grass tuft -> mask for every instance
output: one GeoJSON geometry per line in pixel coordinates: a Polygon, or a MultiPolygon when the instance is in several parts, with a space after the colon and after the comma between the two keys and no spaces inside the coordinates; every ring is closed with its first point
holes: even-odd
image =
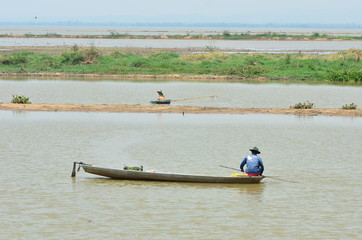
{"type": "Polygon", "coordinates": [[[29,97],[21,96],[17,95],[13,95],[13,99],[12,97],[11,103],[24,104],[31,104],[30,100],[29,102],[29,97]]]}
{"type": "Polygon", "coordinates": [[[342,109],[347,110],[352,110],[357,109],[357,105],[353,103],[349,104],[346,104],[342,106],[342,109]]]}
{"type": "Polygon", "coordinates": [[[313,103],[309,103],[308,101],[303,103],[298,103],[293,106],[290,106],[290,109],[313,109],[314,104],[313,103]]]}

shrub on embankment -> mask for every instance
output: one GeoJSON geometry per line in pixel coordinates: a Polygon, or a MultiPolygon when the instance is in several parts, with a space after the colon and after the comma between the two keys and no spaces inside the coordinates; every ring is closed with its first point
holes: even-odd
{"type": "Polygon", "coordinates": [[[12,97],[11,103],[24,104],[31,104],[30,99],[29,101],[29,97],[22,96],[18,95],[13,95],[13,99],[12,97]]]}
{"type": "Polygon", "coordinates": [[[345,70],[341,71],[335,71],[330,73],[328,78],[335,82],[350,82],[357,83],[362,82],[362,72],[361,70],[357,71],[347,70],[345,70]]]}
{"type": "Polygon", "coordinates": [[[118,51],[105,55],[95,47],[87,48],[80,48],[74,45],[69,51],[56,55],[44,54],[29,52],[23,52],[8,54],[0,54],[0,72],[7,73],[21,73],[56,72],[76,74],[149,74],[153,75],[170,74],[197,75],[226,75],[243,77],[253,79],[257,78],[274,79],[341,82],[362,83],[362,73],[361,50],[350,50],[336,54],[324,55],[282,54],[261,54],[257,53],[243,54],[227,54],[219,52],[196,54],[178,54],[170,52],[155,52],[147,55],[128,53],[118,51]]]}

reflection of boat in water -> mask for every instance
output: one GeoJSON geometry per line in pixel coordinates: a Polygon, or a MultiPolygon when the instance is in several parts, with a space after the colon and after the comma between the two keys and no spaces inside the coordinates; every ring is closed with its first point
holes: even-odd
{"type": "Polygon", "coordinates": [[[250,176],[238,175],[234,177],[213,176],[197,175],[186,174],[172,173],[150,172],[139,171],[131,170],[126,170],[105,168],[95,167],[91,165],[83,163],[74,162],[73,168],[72,177],[75,177],[75,169],[77,164],[79,164],[79,168],[82,167],[85,172],[96,175],[110,178],[114,179],[125,180],[154,181],[179,182],[211,183],[220,183],[247,184],[258,183],[265,177],[261,176],[250,176]]]}
{"type": "Polygon", "coordinates": [[[170,104],[171,102],[171,100],[170,99],[167,99],[163,100],[155,100],[149,102],[152,104],[170,104]]]}

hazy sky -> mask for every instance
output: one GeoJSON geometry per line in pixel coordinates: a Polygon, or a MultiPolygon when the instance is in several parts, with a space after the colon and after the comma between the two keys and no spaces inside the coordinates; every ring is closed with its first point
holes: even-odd
{"type": "Polygon", "coordinates": [[[37,17],[37,21],[80,21],[89,22],[93,21],[138,22],[210,22],[243,23],[320,23],[324,24],[333,23],[341,24],[350,23],[362,24],[362,0],[96,0],[0,0],[0,5],[2,9],[0,16],[0,21],[33,21],[37,17]]]}

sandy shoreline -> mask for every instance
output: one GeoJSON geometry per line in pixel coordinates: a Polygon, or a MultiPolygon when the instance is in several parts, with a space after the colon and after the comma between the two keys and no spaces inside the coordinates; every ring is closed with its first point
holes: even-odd
{"type": "Polygon", "coordinates": [[[362,117],[362,109],[349,110],[337,109],[282,109],[260,108],[228,108],[206,107],[183,106],[161,105],[128,105],[124,104],[116,105],[80,104],[24,104],[0,103],[0,110],[23,111],[50,111],[54,112],[58,111],[65,112],[108,112],[131,113],[170,113],[193,114],[283,114],[290,115],[313,116],[321,115],[328,116],[362,117]]]}

